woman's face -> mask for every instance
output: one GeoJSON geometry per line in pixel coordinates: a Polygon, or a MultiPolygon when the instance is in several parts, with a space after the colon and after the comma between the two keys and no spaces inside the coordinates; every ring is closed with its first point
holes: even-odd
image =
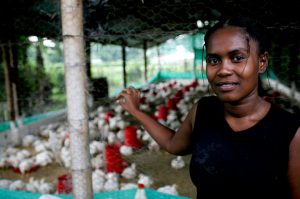
{"type": "Polygon", "coordinates": [[[249,38],[246,33],[244,33],[242,29],[235,27],[229,26],[218,30],[211,35],[208,41],[206,56],[206,71],[208,80],[215,94],[224,102],[238,102],[251,96],[258,96],[257,89],[259,71],[258,49],[257,42],[249,38]]]}

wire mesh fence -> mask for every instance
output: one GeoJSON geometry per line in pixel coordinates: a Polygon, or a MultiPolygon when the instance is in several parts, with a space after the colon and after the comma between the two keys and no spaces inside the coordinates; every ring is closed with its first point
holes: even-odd
{"type": "MultiPolygon", "coordinates": [[[[162,150],[146,131],[117,104],[114,97],[123,87],[131,85],[141,89],[143,93],[143,102],[141,108],[163,124],[176,130],[193,103],[205,95],[211,94],[202,70],[205,69],[203,59],[203,35],[206,29],[216,22],[217,11],[207,14],[207,20],[199,21],[200,13],[208,9],[200,2],[188,2],[184,4],[170,4],[166,1],[161,1],[162,4],[154,5],[144,0],[154,8],[145,7],[141,1],[131,1],[127,4],[111,5],[112,1],[85,1],[84,37],[85,42],[86,64],[86,90],[88,107],[89,145],[93,176],[93,190],[98,193],[131,188],[136,188],[140,181],[149,187],[157,190],[165,186],[171,185],[160,190],[173,194],[194,198],[196,192],[189,178],[189,156],[182,157],[171,155],[162,150]],[[171,74],[176,71],[178,76],[171,79],[164,78],[163,74],[171,74]],[[198,77],[196,83],[193,77],[198,77]],[[108,175],[114,172],[118,175],[108,175]],[[137,15],[141,18],[132,17],[137,15]]],[[[16,15],[12,21],[16,28],[14,37],[1,34],[0,107],[0,121],[9,122],[13,110],[18,106],[18,112],[14,116],[25,118],[48,112],[65,109],[67,100],[66,93],[65,69],[60,21],[59,1],[41,1],[25,5],[21,13],[28,13],[20,16],[18,8],[12,9],[16,15]],[[9,76],[4,68],[10,68],[9,76]],[[15,95],[13,88],[15,84],[15,95]]],[[[58,193],[59,178],[70,171],[70,134],[66,119],[56,123],[50,123],[25,134],[19,147],[10,146],[1,152],[0,165],[0,179],[10,179],[1,188],[33,192],[58,193]],[[29,186],[37,179],[44,179],[49,182],[48,189],[42,190],[29,186]],[[21,160],[14,160],[13,156],[21,156],[29,162],[27,167],[21,167],[21,160]],[[30,159],[35,161],[41,157],[40,163],[30,164],[30,159]],[[25,180],[17,185],[13,181],[18,179],[25,180]]],[[[289,37],[290,31],[273,36],[273,44],[270,56],[270,71],[274,71],[277,81],[291,89],[284,93],[275,92],[267,81],[266,85],[270,99],[292,112],[299,114],[299,101],[293,100],[300,88],[299,43],[297,36],[289,37]],[[287,38],[286,43],[282,43],[283,38],[287,38]],[[295,95],[285,95],[292,91],[295,95]]],[[[286,24],[293,30],[300,24],[286,24]]],[[[5,27],[11,27],[6,21],[5,27]]],[[[276,26],[269,26],[271,31],[276,26]]]]}

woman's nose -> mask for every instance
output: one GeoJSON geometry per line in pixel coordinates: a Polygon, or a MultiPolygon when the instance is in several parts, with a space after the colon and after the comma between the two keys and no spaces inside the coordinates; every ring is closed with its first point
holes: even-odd
{"type": "Polygon", "coordinates": [[[222,76],[227,76],[232,74],[232,68],[231,64],[225,61],[224,61],[220,63],[218,73],[217,71],[217,75],[222,76]]]}

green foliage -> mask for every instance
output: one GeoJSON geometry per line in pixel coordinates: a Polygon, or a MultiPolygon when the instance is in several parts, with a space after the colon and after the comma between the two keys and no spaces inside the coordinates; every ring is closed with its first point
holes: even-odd
{"type": "Polygon", "coordinates": [[[51,66],[48,66],[46,72],[47,73],[49,77],[49,81],[51,82],[52,86],[52,96],[51,96],[53,100],[59,100],[64,101],[65,99],[64,94],[65,96],[65,85],[64,68],[63,63],[54,63],[56,64],[51,64],[51,66]]]}
{"type": "MultiPolygon", "coordinates": [[[[40,108],[39,112],[45,112],[41,109],[52,109],[64,106],[66,101],[65,88],[65,83],[63,57],[63,47],[61,42],[55,42],[55,47],[46,47],[41,45],[42,57],[41,61],[44,66],[44,71],[37,71],[37,61],[36,57],[37,53],[36,43],[29,43],[27,37],[22,37],[19,41],[23,44],[18,46],[19,58],[19,100],[22,101],[23,106],[28,107],[26,111],[32,113],[37,110],[37,104],[39,93],[39,83],[38,79],[43,79],[50,84],[48,88],[50,93],[46,100],[49,106],[47,104],[40,108]]],[[[123,70],[122,47],[114,45],[104,45],[91,43],[91,52],[92,66],[91,70],[93,78],[105,77],[108,81],[109,95],[111,95],[123,87],[123,70]]],[[[126,63],[127,85],[139,85],[145,83],[144,54],[143,49],[137,48],[130,48],[126,47],[126,63]]],[[[160,44],[159,48],[161,55],[167,55],[176,51],[176,46],[180,45],[189,52],[193,52],[192,38],[188,36],[180,36],[170,40],[164,44],[160,44]]],[[[148,65],[147,72],[148,80],[159,71],[157,56],[157,46],[147,50],[147,61],[148,65]]],[[[192,70],[192,63],[189,61],[171,63],[164,63],[161,67],[162,71],[184,72],[192,70]]],[[[5,102],[4,82],[3,67],[0,68],[0,81],[4,83],[0,85],[0,100],[5,102]]]]}
{"type": "Polygon", "coordinates": [[[20,105],[22,108],[22,112],[30,112],[31,106],[33,106],[34,102],[32,101],[35,99],[37,91],[36,79],[34,70],[28,65],[24,65],[26,66],[19,67],[18,82],[18,98],[20,105]],[[30,77],[32,78],[27,78],[30,77]]]}
{"type": "Polygon", "coordinates": [[[52,64],[62,64],[63,62],[63,58],[62,43],[56,42],[55,43],[55,47],[51,48],[44,47],[43,50],[43,54],[45,62],[45,67],[50,66],[52,66],[52,64]]]}
{"type": "Polygon", "coordinates": [[[91,48],[92,48],[91,53],[92,54],[91,58],[94,60],[100,60],[104,62],[108,62],[112,60],[121,60],[122,58],[121,50],[122,50],[120,46],[112,45],[103,45],[92,43],[91,48]]]}

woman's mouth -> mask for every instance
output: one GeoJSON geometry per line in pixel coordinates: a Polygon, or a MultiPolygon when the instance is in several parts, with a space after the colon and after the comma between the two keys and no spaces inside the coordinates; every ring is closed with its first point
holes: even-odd
{"type": "Polygon", "coordinates": [[[219,91],[223,92],[227,92],[235,90],[237,87],[238,85],[239,87],[239,83],[235,82],[219,82],[221,83],[217,83],[216,86],[217,87],[219,91]]]}

